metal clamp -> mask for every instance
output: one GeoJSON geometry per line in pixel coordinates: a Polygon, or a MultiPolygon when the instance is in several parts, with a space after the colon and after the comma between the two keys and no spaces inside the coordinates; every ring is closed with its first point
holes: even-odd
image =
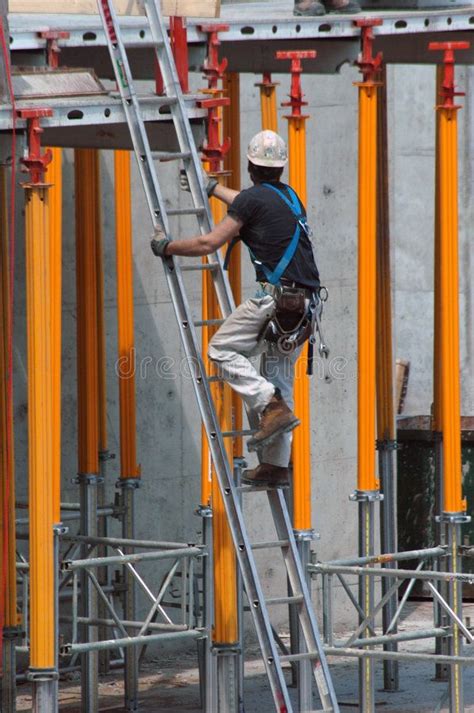
{"type": "Polygon", "coordinates": [[[383,494],[378,491],[366,491],[356,490],[349,496],[349,500],[356,502],[371,502],[382,501],[384,498],[383,494]]]}

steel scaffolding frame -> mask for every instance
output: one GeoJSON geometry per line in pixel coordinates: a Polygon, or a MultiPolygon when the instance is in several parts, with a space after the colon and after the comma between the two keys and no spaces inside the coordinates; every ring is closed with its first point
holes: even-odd
{"type": "MultiPolygon", "coordinates": [[[[166,543],[123,538],[91,537],[67,534],[65,527],[56,527],[55,556],[59,557],[58,542],[70,542],[70,555],[57,568],[61,576],[55,583],[56,600],[71,601],[71,613],[61,613],[60,622],[72,627],[72,638],[61,646],[60,655],[72,667],[79,655],[93,651],[117,650],[122,654],[129,647],[143,647],[156,640],[196,640],[205,646],[203,686],[206,693],[206,711],[215,713],[212,696],[215,689],[215,674],[209,641],[213,607],[212,586],[212,544],[211,511],[202,508],[204,544],[193,546],[182,543],[166,543]],[[120,569],[135,581],[150,600],[150,609],[142,622],[129,619],[119,609],[120,590],[111,583],[110,573],[104,582],[95,574],[100,567],[120,569]],[[165,561],[172,559],[158,592],[153,592],[136,569],[140,562],[165,561]],[[79,615],[80,575],[102,602],[104,613],[94,618],[79,615]],[[178,604],[174,603],[172,609],[181,619],[181,624],[174,624],[162,601],[180,572],[182,585],[178,604]],[[80,627],[98,627],[113,634],[111,638],[102,637],[96,642],[79,641],[80,627]],[[203,600],[199,603],[197,563],[202,564],[203,600]],[[94,556],[101,549],[114,553],[94,556]],[[79,557],[80,548],[88,555],[79,557]],[[164,621],[155,621],[160,614],[164,621]]],[[[445,546],[416,551],[306,565],[313,579],[322,578],[324,629],[327,655],[391,661],[423,661],[447,665],[452,671],[465,665],[474,665],[474,659],[460,654],[427,654],[399,652],[392,647],[398,643],[433,638],[437,645],[451,641],[459,632],[466,641],[473,643],[474,637],[462,620],[462,600],[454,606],[453,595],[443,595],[439,584],[474,582],[474,575],[443,570],[442,566],[459,566],[458,559],[469,554],[458,544],[460,520],[439,524],[447,533],[445,546]],[[406,604],[410,591],[417,580],[426,581],[434,600],[433,628],[412,633],[391,634],[406,604]],[[334,640],[331,599],[335,576],[362,620],[346,642],[334,640]],[[372,592],[376,577],[388,581],[383,596],[366,612],[362,611],[346,579],[348,575],[357,576],[372,592]],[[388,633],[376,636],[374,617],[392,601],[402,582],[407,580],[409,585],[388,626],[388,633]],[[394,564],[409,559],[419,559],[416,571],[371,567],[380,562],[394,564]],[[440,562],[439,569],[424,570],[423,566],[430,561],[440,562]],[[371,635],[360,638],[364,629],[371,635]],[[385,650],[372,649],[383,645],[385,650]]],[[[308,65],[307,72],[332,71],[342,58],[354,59],[359,49],[360,30],[348,18],[302,21],[282,17],[252,18],[245,25],[230,14],[226,19],[230,28],[222,38],[223,52],[231,57],[230,68],[235,71],[248,71],[248,64],[255,56],[241,51],[244,46],[263,47],[265,43],[278,42],[282,48],[305,40],[305,46],[321,48],[321,38],[334,40],[332,59],[317,66],[308,65]],[[342,54],[336,43],[342,37],[346,43],[342,54]]],[[[389,61],[406,61],[406,48],[398,54],[391,44],[395,38],[416,45],[422,35],[424,45],[435,33],[472,33],[474,14],[466,8],[413,13],[383,13],[384,23],[377,31],[377,40],[389,61]]],[[[125,122],[118,97],[109,96],[47,101],[55,107],[54,116],[42,118],[42,124],[48,131],[48,143],[55,129],[77,126],[77,122],[91,126],[125,122]],[[83,117],[70,118],[71,112],[84,110],[83,117]]],[[[58,45],[68,57],[105,46],[105,38],[97,21],[92,18],[80,20],[62,15],[49,19],[49,23],[67,28],[70,36],[58,39],[58,45]]],[[[30,26],[32,21],[12,17],[11,52],[44,52],[48,41],[30,26]]],[[[17,566],[22,594],[25,642],[29,637],[29,575],[27,562],[21,560],[17,566]]],[[[125,20],[125,42],[150,48],[150,38],[143,34],[142,19],[125,20]]],[[[203,56],[206,36],[195,22],[189,21],[188,32],[192,63],[203,56]]],[[[167,123],[159,111],[160,98],[150,96],[145,108],[146,118],[167,123]]],[[[97,515],[119,517],[125,522],[127,506],[100,506],[97,515]]],[[[0,131],[9,131],[11,107],[3,106],[0,112],[0,131]]],[[[61,522],[77,519],[79,506],[62,507],[61,522]]],[[[190,117],[200,121],[206,112],[195,108],[195,97],[188,95],[190,117]]],[[[264,53],[265,71],[277,71],[270,52],[264,53]]],[[[19,118],[19,131],[26,129],[27,119],[19,118]]],[[[16,647],[18,652],[29,653],[28,644],[16,647]]],[[[29,519],[19,518],[16,525],[26,524],[29,519]]],[[[450,701],[450,711],[462,710],[450,701]]],[[[467,53],[466,62],[472,63],[472,54],[467,53]]],[[[427,54],[420,61],[429,61],[427,54]]]]}

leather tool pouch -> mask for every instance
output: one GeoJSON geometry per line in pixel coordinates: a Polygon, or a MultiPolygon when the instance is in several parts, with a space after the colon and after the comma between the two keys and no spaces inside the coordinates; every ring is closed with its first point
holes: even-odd
{"type": "Polygon", "coordinates": [[[306,296],[304,291],[297,288],[285,287],[280,287],[278,292],[275,296],[275,311],[274,315],[265,326],[262,332],[262,336],[265,341],[275,343],[280,352],[286,354],[290,353],[305,342],[311,336],[313,329],[312,320],[306,305],[306,296]]]}
{"type": "Polygon", "coordinates": [[[298,328],[306,313],[305,304],[305,295],[303,291],[295,288],[290,288],[282,287],[279,295],[276,299],[275,316],[282,333],[288,333],[293,331],[298,328]]]}

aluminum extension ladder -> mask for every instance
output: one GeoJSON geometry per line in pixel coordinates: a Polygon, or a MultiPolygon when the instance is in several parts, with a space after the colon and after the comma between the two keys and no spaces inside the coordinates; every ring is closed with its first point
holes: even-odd
{"type": "MultiPolygon", "coordinates": [[[[239,495],[227,457],[193,321],[182,278],[182,268],[175,259],[167,259],[163,264],[186,356],[196,366],[192,370],[193,382],[224,504],[243,580],[277,712],[291,713],[293,709],[282,667],[283,662],[310,659],[323,710],[338,713],[339,709],[296,543],[286,503],[282,489],[266,489],[279,541],[267,544],[281,549],[293,595],[269,601],[292,604],[297,611],[306,653],[281,656],[274,638],[267,607],[239,501],[239,495]]],[[[179,152],[172,153],[151,151],[117,17],[112,0],[98,0],[98,5],[119,90],[154,227],[161,226],[169,236],[169,215],[195,215],[201,232],[205,234],[211,230],[212,222],[208,198],[203,183],[201,164],[186,109],[166,29],[158,5],[160,0],[143,0],[144,7],[164,85],[164,104],[169,106],[179,145],[179,152]],[[154,164],[154,157],[159,159],[182,160],[187,174],[194,209],[168,210],[163,199],[154,164]]],[[[225,319],[234,308],[233,298],[220,255],[216,253],[208,256],[208,265],[186,265],[185,270],[210,269],[221,313],[225,319]]],[[[239,490],[250,490],[252,486],[244,486],[239,490]]]]}

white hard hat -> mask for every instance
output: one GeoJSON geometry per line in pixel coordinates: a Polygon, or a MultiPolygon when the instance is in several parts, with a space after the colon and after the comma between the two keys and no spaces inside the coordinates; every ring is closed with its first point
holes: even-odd
{"type": "Polygon", "coordinates": [[[250,162],[258,166],[281,168],[285,166],[288,160],[288,154],[285,142],[278,134],[270,130],[258,132],[251,140],[248,147],[247,157],[250,162]]]}

